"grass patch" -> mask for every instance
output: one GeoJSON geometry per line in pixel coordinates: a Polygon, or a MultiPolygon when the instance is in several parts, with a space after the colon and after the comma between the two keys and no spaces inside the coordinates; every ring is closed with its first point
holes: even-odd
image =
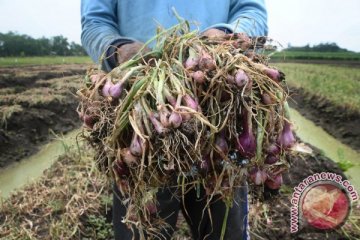
{"type": "Polygon", "coordinates": [[[4,127],[6,129],[7,124],[7,120],[10,119],[13,114],[19,112],[23,111],[23,108],[19,105],[15,105],[17,104],[10,106],[0,106],[0,127],[4,127]]]}
{"type": "Polygon", "coordinates": [[[316,60],[345,60],[360,61],[360,53],[350,52],[318,52],[296,51],[282,51],[280,52],[276,52],[273,56],[272,54],[271,59],[277,59],[275,60],[286,59],[290,60],[293,59],[316,60]]]}
{"type": "Polygon", "coordinates": [[[355,68],[344,67],[324,65],[309,64],[279,63],[275,65],[286,74],[286,79],[290,86],[298,88],[302,88],[306,91],[312,94],[326,99],[338,106],[341,106],[360,112],[360,73],[359,69],[355,68]]]}
{"type": "Polygon", "coordinates": [[[42,65],[63,64],[88,64],[92,63],[92,60],[87,56],[64,56],[66,57],[58,56],[45,56],[43,57],[1,57],[0,60],[0,67],[18,66],[35,65],[42,65]]]}

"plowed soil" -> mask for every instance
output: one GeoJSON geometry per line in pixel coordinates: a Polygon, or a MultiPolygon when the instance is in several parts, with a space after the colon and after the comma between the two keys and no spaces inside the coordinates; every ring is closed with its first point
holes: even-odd
{"type": "Polygon", "coordinates": [[[55,136],[51,132],[58,134],[65,133],[75,128],[81,126],[75,111],[78,103],[75,94],[81,83],[84,74],[88,66],[86,65],[59,65],[57,66],[36,66],[16,68],[0,68],[0,167],[3,167],[32,154],[37,151],[39,146],[55,136]]]}

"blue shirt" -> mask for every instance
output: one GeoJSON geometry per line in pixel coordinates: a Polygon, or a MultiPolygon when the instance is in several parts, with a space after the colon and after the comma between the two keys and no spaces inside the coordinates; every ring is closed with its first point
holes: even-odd
{"type": "MultiPolygon", "coordinates": [[[[135,41],[145,42],[155,35],[157,26],[168,28],[178,23],[178,21],[171,10],[174,6],[180,16],[191,22],[196,22],[198,26],[192,25],[193,30],[197,28],[201,31],[211,28],[225,28],[232,32],[244,32],[251,36],[263,36],[267,35],[267,15],[264,0],[81,0],[81,15],[82,31],[81,38],[83,46],[94,61],[99,63],[109,46],[135,41]]],[[[105,62],[105,67],[109,71],[109,66],[105,62]]]]}

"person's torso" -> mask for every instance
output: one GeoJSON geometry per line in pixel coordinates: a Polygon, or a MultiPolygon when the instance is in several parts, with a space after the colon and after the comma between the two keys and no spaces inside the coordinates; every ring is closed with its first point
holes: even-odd
{"type": "MultiPolygon", "coordinates": [[[[230,0],[147,0],[131,0],[127,1],[123,0],[118,0],[118,4],[117,9],[119,30],[121,35],[134,38],[140,41],[145,42],[153,36],[155,35],[157,26],[168,28],[178,23],[178,21],[171,8],[174,7],[180,16],[191,22],[196,22],[200,31],[218,23],[226,23],[228,19],[230,4],[230,0]]],[[[196,29],[198,27],[193,24],[191,24],[192,29],[196,29]]]]}

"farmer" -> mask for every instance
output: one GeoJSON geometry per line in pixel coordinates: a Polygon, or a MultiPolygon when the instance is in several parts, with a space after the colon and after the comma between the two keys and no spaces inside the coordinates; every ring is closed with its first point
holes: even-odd
{"type": "MultiPolygon", "coordinates": [[[[121,1],[117,0],[81,0],[82,45],[95,62],[100,63],[103,69],[108,72],[118,65],[128,60],[140,50],[145,42],[151,38],[156,32],[156,27],[160,24],[163,28],[168,28],[178,23],[178,21],[171,10],[174,6],[179,15],[192,22],[197,22],[202,35],[209,37],[219,36],[233,32],[243,32],[250,36],[263,36],[267,34],[267,14],[263,0],[171,0],[167,1],[159,0],[148,1],[144,0],[121,1]]],[[[184,202],[174,196],[173,189],[162,189],[157,194],[158,203],[157,207],[160,217],[164,218],[171,227],[162,233],[169,240],[174,231],[179,211],[182,210],[186,220],[190,227],[194,239],[204,239],[219,240],[226,209],[224,202],[214,200],[207,211],[204,197],[198,197],[194,189],[189,191],[184,198],[184,202]]],[[[237,188],[233,205],[228,215],[225,235],[225,239],[249,239],[247,229],[247,216],[248,212],[247,193],[247,188],[246,184],[242,187],[237,188]]],[[[122,197],[118,189],[114,186],[113,211],[113,220],[115,239],[128,240],[133,239],[133,233],[126,225],[122,223],[122,219],[127,211],[121,201],[122,197]]],[[[135,231],[135,239],[138,239],[138,235],[135,231]]],[[[205,195],[204,190],[201,195],[205,195]]]]}

